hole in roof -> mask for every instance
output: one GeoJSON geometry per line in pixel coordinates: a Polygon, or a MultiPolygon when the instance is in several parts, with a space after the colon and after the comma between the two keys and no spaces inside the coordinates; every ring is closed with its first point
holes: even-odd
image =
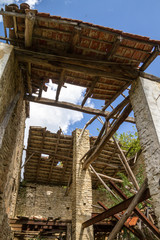
{"type": "Polygon", "coordinates": [[[49,159],[49,155],[47,154],[43,154],[42,152],[41,157],[42,158],[49,159]]]}
{"type": "Polygon", "coordinates": [[[56,166],[58,168],[63,168],[63,163],[60,161],[59,161],[56,166]]]}

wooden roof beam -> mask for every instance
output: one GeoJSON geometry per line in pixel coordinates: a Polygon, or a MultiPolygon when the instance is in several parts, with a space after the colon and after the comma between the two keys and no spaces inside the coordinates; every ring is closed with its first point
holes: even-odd
{"type": "MultiPolygon", "coordinates": [[[[127,199],[115,206],[103,212],[92,218],[88,220],[82,224],[82,227],[85,228],[92,225],[105,219],[106,218],[107,218],[125,210],[131,203],[134,197],[133,195],[132,197],[131,197],[127,199]]],[[[138,202],[140,203],[141,202],[149,198],[150,196],[149,189],[147,188],[144,193],[141,197],[138,202]]]]}
{"type": "Polygon", "coordinates": [[[116,132],[119,127],[128,116],[132,110],[132,107],[130,103],[129,103],[123,111],[119,118],[117,119],[113,125],[103,137],[99,144],[98,144],[96,148],[91,155],[92,156],[87,157],[84,162],[83,164],[83,168],[86,169],[92,162],[96,160],[100,154],[107,142],[113,135],[116,132]]]}
{"type": "Polygon", "coordinates": [[[30,95],[32,94],[32,90],[31,77],[31,63],[28,62],[27,65],[27,83],[28,91],[30,95]]]}
{"type": "Polygon", "coordinates": [[[56,101],[58,101],[61,89],[64,83],[64,79],[65,73],[64,69],[63,69],[60,74],[59,82],[58,85],[56,93],[56,101]]]}
{"type": "MultiPolygon", "coordinates": [[[[102,111],[98,109],[94,109],[89,107],[83,107],[83,108],[79,105],[74,104],[66,102],[57,102],[57,101],[45,98],[38,99],[38,97],[25,95],[25,100],[38,103],[47,105],[52,106],[59,107],[72,110],[78,111],[89,114],[100,116],[107,117],[110,112],[108,111],[102,111]]],[[[135,123],[135,119],[132,117],[127,117],[125,120],[125,121],[133,123],[135,123]]],[[[113,119],[115,117],[114,115],[113,119]]]]}
{"type": "Polygon", "coordinates": [[[87,100],[92,94],[95,87],[99,79],[99,77],[95,77],[95,79],[92,83],[90,89],[89,87],[88,93],[87,91],[81,105],[83,107],[85,104],[87,100]]]}
{"type": "Polygon", "coordinates": [[[139,70],[141,71],[145,71],[146,69],[154,60],[160,53],[160,51],[159,46],[155,46],[155,47],[152,53],[151,54],[146,60],[140,68],[139,70]]]}
{"type": "Polygon", "coordinates": [[[78,73],[82,73],[93,76],[106,77],[110,77],[126,82],[126,81],[131,83],[132,81],[133,80],[139,76],[139,72],[137,69],[130,66],[125,66],[122,70],[121,65],[122,64],[109,63],[102,61],[95,61],[76,58],[72,58],[64,56],[57,56],[57,55],[41,53],[22,49],[15,47],[15,50],[17,57],[18,60],[24,62],[30,62],[36,64],[40,64],[47,67],[54,67],[60,70],[64,69],[67,71],[73,71],[78,73]],[[125,68],[130,72],[129,76],[127,76],[123,69],[125,68]],[[134,75],[131,78],[130,74],[134,75]]]}
{"type": "Polygon", "coordinates": [[[122,41],[122,37],[120,36],[119,35],[116,39],[116,40],[112,46],[111,50],[108,52],[106,58],[108,61],[111,60],[112,57],[116,52],[122,41]]]}
{"type": "Polygon", "coordinates": [[[34,10],[26,9],[25,11],[26,15],[25,20],[25,46],[26,48],[30,48],[32,45],[32,35],[35,21],[36,17],[35,15],[37,11],[38,10],[34,10]]]}
{"type": "MultiPolygon", "coordinates": [[[[57,141],[54,153],[55,155],[57,153],[58,147],[59,144],[62,131],[61,127],[57,132],[57,141]]],[[[49,182],[51,178],[52,172],[54,165],[55,157],[53,157],[50,170],[49,174],[48,181],[49,182]]]]}
{"type": "Polygon", "coordinates": [[[74,26],[74,31],[73,31],[71,39],[71,43],[68,51],[70,53],[74,53],[74,51],[76,46],[76,44],[77,46],[80,41],[80,36],[81,28],[77,26],[75,28],[74,26]]]}
{"type": "MultiPolygon", "coordinates": [[[[42,131],[42,138],[41,145],[41,149],[43,149],[44,141],[45,140],[46,128],[43,128],[42,131]]],[[[40,153],[38,161],[37,170],[36,177],[35,181],[36,180],[37,182],[39,173],[41,158],[41,153],[40,153]]]]}
{"type": "Polygon", "coordinates": [[[131,214],[134,209],[138,203],[140,199],[146,190],[148,186],[147,182],[147,178],[146,178],[143,184],[140,189],[134,197],[132,201],[125,212],[121,218],[117,223],[111,232],[108,238],[108,240],[112,240],[115,239],[115,238],[117,234],[121,229],[128,218],[131,214]]]}
{"type": "MultiPolygon", "coordinates": [[[[134,228],[135,227],[130,226],[129,227],[127,223],[124,223],[125,228],[131,232],[137,237],[141,240],[144,240],[144,237],[140,234],[141,233],[134,228]]],[[[97,203],[105,210],[109,210],[108,209],[102,202],[98,201],[97,203]]],[[[119,221],[121,219],[119,215],[118,214],[114,214],[114,217],[119,221]]]]}
{"type": "MultiPolygon", "coordinates": [[[[138,207],[135,207],[134,211],[138,216],[147,226],[159,239],[160,237],[160,232],[154,224],[140,211],[138,207]]],[[[127,200],[128,199],[127,197],[117,185],[112,181],[110,181],[110,183],[111,185],[118,194],[123,200],[127,200]]]]}

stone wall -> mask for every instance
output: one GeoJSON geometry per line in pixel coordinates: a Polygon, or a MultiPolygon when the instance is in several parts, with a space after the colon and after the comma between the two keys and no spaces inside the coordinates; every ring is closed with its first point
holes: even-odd
{"type": "Polygon", "coordinates": [[[0,149],[0,239],[4,239],[6,240],[10,239],[10,229],[8,225],[8,214],[10,214],[10,217],[14,215],[14,211],[18,189],[19,180],[20,174],[20,170],[21,158],[23,146],[24,129],[25,121],[25,108],[23,100],[23,85],[22,81],[20,77],[20,72],[17,64],[14,57],[14,51],[12,46],[0,42],[0,126],[2,131],[2,124],[5,118],[10,111],[8,108],[11,104],[18,92],[20,92],[20,96],[18,101],[10,117],[6,127],[4,129],[4,135],[1,134],[1,138],[2,142],[0,149]]]}
{"type": "MultiPolygon", "coordinates": [[[[61,220],[67,220],[65,219],[71,220],[72,218],[72,188],[69,192],[68,196],[65,196],[66,187],[65,189],[65,187],[46,185],[42,185],[34,183],[24,183],[20,185],[17,201],[15,216],[25,216],[31,218],[34,216],[45,218],[51,217],[56,218],[61,217],[61,220]]],[[[93,193],[93,205],[98,205],[96,201],[100,201],[108,206],[108,202],[105,191],[99,190],[95,190],[94,188],[93,193]]],[[[96,213],[101,212],[101,210],[93,207],[93,212],[96,213]]]]}
{"type": "Polygon", "coordinates": [[[139,78],[132,84],[132,88],[130,93],[130,97],[135,116],[136,122],[137,127],[143,154],[145,162],[146,170],[146,174],[148,179],[148,183],[150,191],[152,197],[156,215],[159,223],[160,228],[160,83],[154,82],[147,79],[139,78]]]}

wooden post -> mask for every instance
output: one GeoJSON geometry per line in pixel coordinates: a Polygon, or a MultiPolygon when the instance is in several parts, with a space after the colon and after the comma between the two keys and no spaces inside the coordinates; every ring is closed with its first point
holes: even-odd
{"type": "Polygon", "coordinates": [[[25,25],[25,47],[31,47],[32,45],[32,36],[33,30],[35,19],[35,15],[37,11],[38,10],[34,10],[26,9],[25,12],[26,12],[25,25]]]}

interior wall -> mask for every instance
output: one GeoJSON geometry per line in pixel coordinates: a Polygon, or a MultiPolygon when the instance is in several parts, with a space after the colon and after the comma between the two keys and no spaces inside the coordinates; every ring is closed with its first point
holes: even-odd
{"type": "MultiPolygon", "coordinates": [[[[54,219],[60,217],[62,221],[63,220],[71,220],[72,218],[72,190],[70,190],[68,196],[65,196],[66,187],[57,186],[43,185],[42,185],[34,183],[23,183],[20,187],[17,202],[15,216],[25,216],[30,218],[34,217],[43,218],[53,217],[54,219]]],[[[107,205],[108,205],[108,202],[106,192],[101,190],[95,190],[94,188],[93,193],[93,205],[98,205],[96,201],[100,201],[107,205]]],[[[94,213],[103,212],[98,208],[94,208],[93,206],[93,211],[94,213]]]]}
{"type": "Polygon", "coordinates": [[[25,104],[23,101],[24,90],[23,89],[23,84],[19,68],[17,63],[15,59],[13,46],[4,43],[0,43],[0,125],[1,137],[2,143],[0,147],[0,212],[0,239],[4,239],[6,240],[11,239],[10,234],[10,229],[8,223],[8,214],[11,218],[14,214],[15,206],[20,174],[20,169],[21,159],[23,147],[24,129],[25,125],[25,104]],[[11,111],[9,108],[11,104],[18,92],[20,92],[20,96],[18,101],[12,113],[8,119],[6,127],[3,120],[8,118],[7,117],[11,111]],[[4,135],[1,133],[4,132],[4,135]]]}

